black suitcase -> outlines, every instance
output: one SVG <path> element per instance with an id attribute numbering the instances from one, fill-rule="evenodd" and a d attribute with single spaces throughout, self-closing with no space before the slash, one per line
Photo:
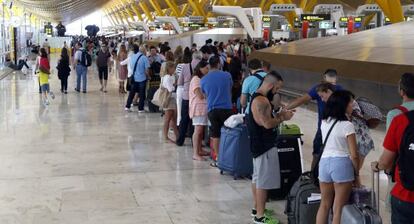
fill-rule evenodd
<path id="1" fill-rule="evenodd" d="M 151 87 L 148 89 L 147 96 L 147 102 L 148 104 L 149 112 L 154 113 L 159 112 L 159 107 L 155 105 L 151 102 L 153 98 L 155 93 L 158 89 L 158 87 L 153 86 L 155 87 Z"/>
<path id="2" fill-rule="evenodd" d="M 301 158 L 302 142 L 300 135 L 278 135 L 276 142 L 276 146 L 278 149 L 280 169 L 281 183 L 281 189 L 273 189 L 269 191 L 268 196 L 269 200 L 285 200 L 288 194 L 294 183 L 298 180 L 302 173 L 302 162 Z"/>
<path id="3" fill-rule="evenodd" d="M 316 224 L 316 216 L 321 202 L 308 203 L 308 198 L 314 193 L 320 193 L 319 187 L 315 184 L 315 180 L 310 172 L 305 172 L 307 173 L 302 174 L 299 178 L 294 184 L 289 192 L 286 203 L 285 213 L 288 218 L 288 224 Z"/>

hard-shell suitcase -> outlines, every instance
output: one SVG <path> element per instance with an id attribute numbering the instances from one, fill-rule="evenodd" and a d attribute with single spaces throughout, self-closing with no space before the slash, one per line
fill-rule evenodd
<path id="1" fill-rule="evenodd" d="M 222 175 L 224 171 L 225 172 L 229 172 L 234 176 L 234 180 L 240 177 L 251 177 L 253 170 L 253 159 L 252 154 L 250 148 L 250 140 L 248 136 L 248 132 L 247 127 L 244 123 L 235 128 L 231 128 L 223 127 L 221 130 L 221 134 L 219 151 L 218 160 L 218 167 Z"/>
<path id="2" fill-rule="evenodd" d="M 352 224 L 382 224 L 382 220 L 379 214 L 379 172 L 377 172 L 377 178 L 375 178 L 375 172 L 373 172 L 372 177 L 372 201 L 371 203 L 375 206 L 375 208 L 369 205 L 364 204 L 360 203 L 356 203 L 344 206 L 343 211 L 342 209 L 341 223 Z M 375 190 L 373 190 L 376 189 L 376 193 Z"/>
<path id="3" fill-rule="evenodd" d="M 316 224 L 316 216 L 321 202 L 308 203 L 308 199 L 312 194 L 316 193 L 320 193 L 319 187 L 315 185 L 315 180 L 310 172 L 305 172 L 307 173 L 302 174 L 298 180 L 294 184 L 289 192 L 286 204 L 285 213 L 288 217 L 288 224 Z"/>
<path id="4" fill-rule="evenodd" d="M 281 189 L 274 189 L 270 190 L 268 194 L 270 200 L 285 200 L 289 192 L 293 185 L 299 178 L 303 172 L 302 147 L 301 131 L 298 125 L 292 124 L 290 125 L 282 124 L 280 129 L 279 134 L 276 140 L 276 146 L 278 149 L 280 169 L 281 185 Z"/>

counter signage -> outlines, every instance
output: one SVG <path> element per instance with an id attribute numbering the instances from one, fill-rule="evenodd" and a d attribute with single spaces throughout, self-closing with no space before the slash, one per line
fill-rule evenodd
<path id="1" fill-rule="evenodd" d="M 301 20 L 304 21 L 315 22 L 326 21 L 330 21 L 331 19 L 331 15 L 329 14 L 302 14 L 301 16 Z"/>
<path id="2" fill-rule="evenodd" d="M 348 17 L 341 17 L 339 21 L 339 27 L 342 28 L 346 28 L 348 27 L 348 23 L 349 19 Z"/>
<path id="3" fill-rule="evenodd" d="M 363 18 L 361 17 L 355 17 L 354 20 L 354 22 L 359 23 L 357 22 L 362 22 Z"/>
<path id="4" fill-rule="evenodd" d="M 389 17 L 385 17 L 384 21 L 384 25 L 390 25 L 391 23 L 391 19 L 390 21 Z"/>
<path id="5" fill-rule="evenodd" d="M 263 16 L 262 18 L 262 22 L 266 23 L 271 22 L 271 17 L 269 16 Z"/>
<path id="6" fill-rule="evenodd" d="M 218 16 L 217 19 L 218 22 L 224 22 L 228 20 L 228 17 L 226 16 Z"/>
<path id="7" fill-rule="evenodd" d="M 194 22 L 192 23 L 201 22 L 205 19 L 204 18 L 203 16 L 190 16 L 189 18 L 189 22 Z"/>
<path id="8" fill-rule="evenodd" d="M 354 20 L 354 28 L 358 29 L 362 27 L 362 25 L 363 17 L 355 17 Z"/>
<path id="9" fill-rule="evenodd" d="M 298 19 L 300 18 L 296 17 L 295 18 L 294 24 L 295 28 L 302 28 L 302 22 Z"/>

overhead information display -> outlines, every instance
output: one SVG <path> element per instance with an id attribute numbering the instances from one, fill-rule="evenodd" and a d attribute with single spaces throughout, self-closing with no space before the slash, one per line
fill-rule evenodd
<path id="1" fill-rule="evenodd" d="M 331 20 L 331 15 L 329 14 L 302 14 L 301 16 L 301 20 L 304 21 L 314 22 L 327 21 Z"/>

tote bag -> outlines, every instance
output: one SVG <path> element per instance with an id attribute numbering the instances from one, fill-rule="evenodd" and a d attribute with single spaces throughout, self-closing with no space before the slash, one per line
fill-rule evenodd
<path id="1" fill-rule="evenodd" d="M 151 102 L 155 105 L 158 106 L 162 108 L 166 108 L 168 107 L 171 95 L 171 94 L 167 89 L 162 86 L 162 81 L 161 79 L 161 84 L 160 86 L 155 93 L 153 98 Z"/>

